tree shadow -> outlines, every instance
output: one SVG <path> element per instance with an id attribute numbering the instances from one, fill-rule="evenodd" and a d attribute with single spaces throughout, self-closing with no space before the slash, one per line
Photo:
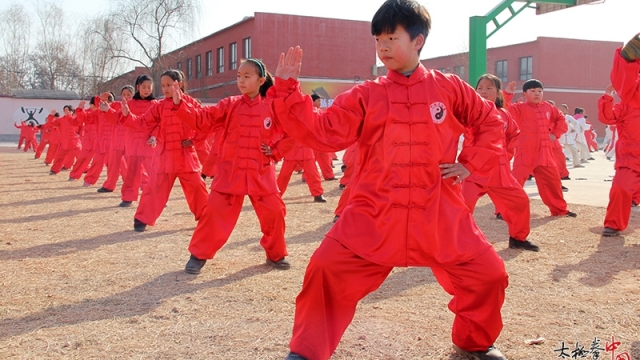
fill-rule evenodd
<path id="1" fill-rule="evenodd" d="M 286 241 L 287 245 L 300 244 L 306 244 L 318 242 L 321 242 L 325 235 L 333 224 L 331 223 L 321 225 L 315 230 L 308 231 L 291 237 L 286 237 Z M 252 245 L 256 245 L 256 251 L 261 248 L 259 244 L 261 237 L 252 237 L 244 240 L 231 242 L 224 245 L 223 249 L 231 250 L 246 246 Z"/>
<path id="2" fill-rule="evenodd" d="M 575 264 L 567 264 L 557 265 L 551 273 L 552 280 L 557 282 L 567 277 L 572 272 L 580 272 L 584 274 L 579 280 L 582 284 L 592 287 L 601 287 L 609 284 L 613 280 L 614 276 L 620 272 L 628 270 L 635 270 L 638 268 L 637 259 L 640 259 L 640 245 L 636 244 L 625 246 L 625 238 L 621 236 L 615 237 L 606 237 L 602 236 L 595 251 L 590 257 Z"/>
<path id="3" fill-rule="evenodd" d="M 8 223 L 17 224 L 26 223 L 37 222 L 45 220 L 50 220 L 60 218 L 72 217 L 76 215 L 83 214 L 100 212 L 112 210 L 119 207 L 116 205 L 112 206 L 99 208 L 88 209 L 68 210 L 60 212 L 54 213 L 48 213 L 12 219 L 0 219 L 0 224 L 10 224 Z"/>
<path id="4" fill-rule="evenodd" d="M 126 291 L 96 299 L 82 301 L 78 303 L 61 305 L 43 310 L 26 316 L 0 320 L 0 338 L 7 338 L 45 328 L 54 328 L 94 321 L 118 318 L 128 318 L 147 314 L 160 306 L 164 300 L 181 295 L 192 293 L 205 289 L 222 287 L 251 277 L 273 271 L 269 265 L 255 265 L 236 272 L 228 276 L 201 283 L 194 284 L 190 283 L 197 277 L 188 275 L 181 271 L 177 271 L 164 274 L 141 285 Z"/>
<path id="5" fill-rule="evenodd" d="M 365 297 L 361 302 L 363 304 L 374 304 L 378 302 L 400 296 L 402 293 L 415 287 L 417 287 L 438 282 L 429 267 L 410 267 L 403 271 L 395 271 L 389 276 L 385 280 L 379 288 Z"/>
<path id="6" fill-rule="evenodd" d="M 151 232 L 139 233 L 129 230 L 108 234 L 102 235 L 87 239 L 78 239 L 66 241 L 39 245 L 31 247 L 14 250 L 0 250 L 0 260 L 21 260 L 31 258 L 48 258 L 58 256 L 63 256 L 68 254 L 94 250 L 100 247 L 133 241 L 137 241 L 155 238 L 188 230 L 186 229 L 178 229 L 158 232 Z"/>
<path id="7" fill-rule="evenodd" d="M 95 192 L 82 192 L 66 195 L 56 196 L 30 200 L 19 201 L 11 203 L 0 204 L 0 207 L 19 206 L 38 205 L 75 200 L 86 197 L 96 197 L 102 195 L 102 194 Z"/>
<path id="8" fill-rule="evenodd" d="M 640 341 L 634 341 L 631 345 L 630 352 L 632 359 L 640 359 Z"/>

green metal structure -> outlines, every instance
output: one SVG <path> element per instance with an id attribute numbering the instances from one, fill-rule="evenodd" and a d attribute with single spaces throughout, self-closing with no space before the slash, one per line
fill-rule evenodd
<path id="1" fill-rule="evenodd" d="M 469 53 L 469 83 L 474 84 L 476 80 L 483 74 L 487 72 L 487 39 L 494 34 L 525 9 L 530 8 L 536 8 L 535 3 L 542 4 L 549 4 L 573 6 L 581 4 L 580 0 L 538 0 L 534 1 L 522 0 L 504 0 L 484 16 L 475 16 L 470 18 Z M 509 17 L 505 20 L 499 23 L 497 17 L 508 9 Z M 491 22 L 495 25 L 495 29 L 489 33 L 487 31 L 487 25 Z"/>

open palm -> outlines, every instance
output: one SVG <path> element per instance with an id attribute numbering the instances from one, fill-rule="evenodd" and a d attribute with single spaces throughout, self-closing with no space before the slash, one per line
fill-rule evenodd
<path id="1" fill-rule="evenodd" d="M 277 68 L 275 74 L 276 77 L 283 79 L 287 79 L 292 78 L 297 80 L 301 70 L 302 49 L 298 46 L 296 46 L 295 49 L 293 47 L 289 48 L 286 54 L 281 53 Z"/>

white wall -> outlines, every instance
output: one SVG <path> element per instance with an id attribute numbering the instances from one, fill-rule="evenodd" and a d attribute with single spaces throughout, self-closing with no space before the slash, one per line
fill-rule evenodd
<path id="1" fill-rule="evenodd" d="M 62 115 L 64 105 L 71 105 L 76 108 L 80 100 L 61 100 L 39 99 L 32 99 L 12 98 L 0 97 L 0 140 L 17 140 L 19 135 L 19 129 L 14 127 L 14 123 L 19 124 L 21 120 L 25 120 L 29 119 L 29 112 L 34 114 L 30 117 L 36 120 L 40 124 L 46 123 L 46 118 L 52 110 L 56 110 Z"/>

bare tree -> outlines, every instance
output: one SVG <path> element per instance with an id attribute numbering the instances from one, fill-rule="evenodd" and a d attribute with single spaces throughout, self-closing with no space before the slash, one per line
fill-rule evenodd
<path id="1" fill-rule="evenodd" d="M 65 27 L 64 20 L 65 18 L 63 10 L 54 3 L 45 1 L 37 3 L 37 14 L 40 25 L 40 30 L 35 51 L 31 58 L 35 72 L 35 77 L 34 86 L 46 89 L 59 90 L 76 90 L 78 86 L 78 79 L 82 76 L 82 72 L 72 53 L 73 42 L 71 41 L 72 37 Z"/>
<path id="2" fill-rule="evenodd" d="M 29 86 L 31 72 L 31 65 L 29 59 L 29 51 L 31 20 L 29 14 L 25 9 L 23 5 L 16 3 L 12 3 L 11 7 L 0 13 L 0 37 L 2 48 L 0 59 L 0 93 L 7 93 L 12 89 L 21 89 Z"/>
<path id="3" fill-rule="evenodd" d="M 186 35 L 196 27 L 196 15 L 199 9 L 199 0 L 115 0 L 111 17 L 116 31 L 125 35 L 124 41 L 118 43 L 107 38 L 103 39 L 114 46 L 114 57 L 125 59 L 142 66 L 146 67 L 150 75 L 158 82 L 160 74 L 167 68 L 163 61 L 163 56 L 182 36 Z M 105 32 L 105 36 L 112 36 Z"/>

